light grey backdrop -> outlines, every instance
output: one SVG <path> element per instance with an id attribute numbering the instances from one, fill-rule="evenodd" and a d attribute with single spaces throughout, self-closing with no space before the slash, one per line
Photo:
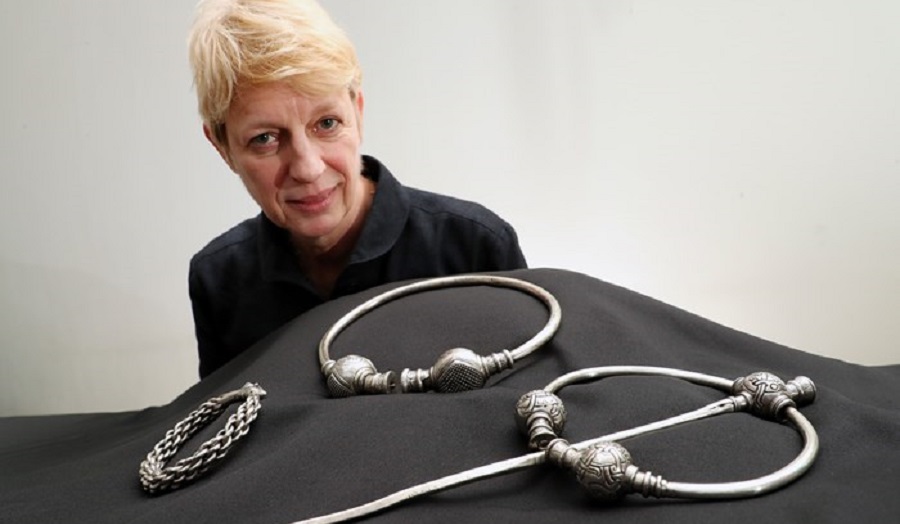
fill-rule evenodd
<path id="1" fill-rule="evenodd" d="M 628 287 L 741 330 L 806 351 L 866 364 L 900 363 L 900 224 L 896 203 L 900 197 L 900 4 L 894 1 L 774 0 L 544 0 L 332 0 L 324 2 L 356 42 L 365 70 L 365 151 L 383 159 L 404 183 L 484 202 L 516 226 L 530 265 L 573 269 Z M 0 166 L 3 174 L 0 225 L 0 415 L 126 410 L 166 403 L 196 380 L 196 361 L 186 280 L 188 258 L 213 236 L 256 211 L 239 183 L 204 141 L 196 113 L 184 45 L 194 1 L 56 0 L 52 2 L 4 2 L 0 6 Z"/>

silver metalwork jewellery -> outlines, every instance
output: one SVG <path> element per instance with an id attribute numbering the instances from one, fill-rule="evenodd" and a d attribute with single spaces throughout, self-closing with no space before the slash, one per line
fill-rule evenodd
<path id="1" fill-rule="evenodd" d="M 413 498 L 548 462 L 571 470 L 592 497 L 606 501 L 616 501 L 631 493 L 639 493 L 646 497 L 702 499 L 732 499 L 758 496 L 782 487 L 799 478 L 812 466 L 819 449 L 819 441 L 815 428 L 796 408 L 814 401 L 816 391 L 813 381 L 803 376 L 786 383 L 771 373 L 759 372 L 733 380 L 671 368 L 632 366 L 611 366 L 578 370 L 559 377 L 543 389 L 527 393 L 520 398 L 516 407 L 517 424 L 527 436 L 532 453 L 479 467 L 414 486 L 366 504 L 324 516 L 299 521 L 293 524 L 327 524 L 362 518 Z M 673 482 L 635 467 L 630 453 L 617 442 L 712 416 L 743 411 L 749 412 L 762 418 L 792 425 L 802 437 L 803 447 L 795 459 L 777 471 L 755 479 L 722 483 L 695 483 Z M 566 409 L 556 393 L 568 385 L 610 377 L 639 375 L 672 377 L 726 391 L 732 395 L 694 411 L 571 445 L 559 436 L 566 421 Z"/>
<path id="2" fill-rule="evenodd" d="M 429 279 L 396 288 L 381 294 L 356 307 L 335 323 L 325 334 L 319 343 L 319 356 L 322 372 L 325 377 L 330 394 L 334 397 L 345 397 L 360 394 L 391 393 L 397 390 L 396 374 L 392 371 L 379 373 L 370 360 L 358 355 L 348 355 L 335 360 L 330 359 L 329 348 L 336 336 L 349 325 L 367 313 L 394 299 L 432 289 L 463 286 L 484 285 L 511 288 L 530 294 L 541 300 L 549 310 L 549 318 L 544 328 L 528 341 L 513 350 L 503 350 L 484 357 L 467 348 L 455 348 L 444 352 L 430 369 L 404 370 L 400 374 L 399 391 L 404 393 L 430 391 L 445 392 L 458 392 L 482 388 L 490 376 L 512 367 L 514 363 L 528 355 L 547 342 L 557 330 L 561 320 L 560 306 L 554 296 L 539 286 L 519 279 L 490 275 L 459 275 Z"/>
<path id="3" fill-rule="evenodd" d="M 197 478 L 228 453 L 233 445 L 248 433 L 250 425 L 256 418 L 261 407 L 261 400 L 267 393 L 257 384 L 247 383 L 241 388 L 213 398 L 205 402 L 167 432 L 164 438 L 157 443 L 140 466 L 139 471 L 142 488 L 150 494 L 156 494 L 177 489 Z M 229 405 L 243 399 L 243 403 L 228 419 L 223 429 L 210 439 L 202 444 L 195 453 L 188 457 L 178 460 L 174 465 L 165 467 L 166 463 L 175 455 L 183 444 L 209 423 L 217 418 Z"/>
<path id="4" fill-rule="evenodd" d="M 814 401 L 816 390 L 812 380 L 802 376 L 786 383 L 776 376 L 766 372 L 758 372 L 732 381 L 692 372 L 663 368 L 635 367 L 610 367 L 577 371 L 558 378 L 542 390 L 532 391 L 521 397 L 517 405 L 517 420 L 521 428 L 528 436 L 529 448 L 542 451 L 550 463 L 573 471 L 577 479 L 593 498 L 604 500 L 618 500 L 630 493 L 641 493 L 644 497 L 706 499 L 751 497 L 771 491 L 795 480 L 812 466 L 818 447 L 818 438 L 813 427 L 796 408 Z M 630 454 L 624 446 L 614 441 L 626 437 L 607 438 L 576 446 L 559 437 L 566 420 L 566 409 L 556 393 L 567 385 L 617 375 L 660 375 L 678 378 L 731 392 L 731 396 L 692 412 L 660 422 L 660 428 L 725 413 L 745 411 L 768 420 L 790 422 L 800 433 L 804 441 L 803 451 L 789 464 L 776 472 L 760 478 L 746 481 L 708 484 L 670 482 L 648 471 L 642 471 L 634 465 Z M 655 427 L 646 429 L 642 433 L 660 429 Z"/>

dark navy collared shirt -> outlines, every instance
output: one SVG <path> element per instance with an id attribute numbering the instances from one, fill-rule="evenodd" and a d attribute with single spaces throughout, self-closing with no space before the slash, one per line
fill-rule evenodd
<path id="1" fill-rule="evenodd" d="M 360 236 L 345 269 L 339 276 L 330 297 L 320 296 L 300 269 L 287 232 L 275 225 L 262 214 L 241 223 L 213 240 L 191 259 L 189 275 L 189 287 L 198 344 L 200 377 L 204 377 L 291 319 L 329 299 L 351 294 L 380 284 L 410 279 L 478 272 L 501 271 L 525 268 L 526 262 L 512 226 L 480 204 L 402 186 L 382 163 L 371 157 L 363 156 L 364 175 L 376 182 L 376 192 Z"/>

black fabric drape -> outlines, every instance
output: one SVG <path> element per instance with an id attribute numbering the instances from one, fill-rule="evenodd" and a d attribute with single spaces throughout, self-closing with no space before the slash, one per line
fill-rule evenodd
<path id="1" fill-rule="evenodd" d="M 576 273 L 547 268 L 502 273 L 534 282 L 555 294 L 563 309 L 563 324 L 550 343 L 477 391 L 449 395 L 427 394 L 328 398 L 317 360 L 317 342 L 330 325 L 354 306 L 397 283 L 329 302 L 300 316 L 164 406 L 131 412 L 0 419 L 0 522 L 177 523 L 225 522 L 288 523 L 354 506 L 428 480 L 526 453 L 524 438 L 516 430 L 512 412 L 519 396 L 577 368 L 611 365 L 647 365 L 680 368 L 734 378 L 765 369 L 787 379 L 806 374 L 819 388 L 816 402 L 802 410 L 819 432 L 822 447 L 816 463 L 804 477 L 780 491 L 754 499 L 714 502 L 645 499 L 632 494 L 621 504 L 606 506 L 588 501 L 572 477 L 550 466 L 537 467 L 404 503 L 365 522 L 486 522 L 499 523 L 594 522 L 896 522 L 900 511 L 900 402 L 900 366 L 867 367 L 805 353 L 738 332 L 628 290 Z M 547 314 L 539 301 L 513 290 L 479 286 L 426 292 L 389 303 L 350 326 L 334 343 L 333 357 L 353 352 L 370 358 L 380 370 L 430 366 L 441 351 L 462 345 L 483 354 L 520 345 L 544 325 Z M 800 449 L 800 438 L 793 429 L 744 414 L 731 414 L 625 442 L 637 465 L 674 481 L 707 482 L 742 480 L 768 473 L 789 462 Z M 208 398 L 237 388 L 247 381 L 258 382 L 269 393 L 250 433 L 217 468 L 191 486 L 160 496 L 148 496 L 139 488 L 138 464 L 168 429 Z M 562 393 L 570 418 L 564 435 L 573 442 L 684 412 L 721 398 L 721 392 L 667 378 L 611 378 L 566 388 Z M 220 429 L 231 410 L 185 446 L 185 454 Z"/>

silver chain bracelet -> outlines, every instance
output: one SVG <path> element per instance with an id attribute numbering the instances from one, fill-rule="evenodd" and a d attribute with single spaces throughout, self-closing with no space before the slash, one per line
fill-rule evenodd
<path id="1" fill-rule="evenodd" d="M 811 467 L 818 453 L 819 439 L 814 427 L 796 408 L 814 401 L 816 392 L 813 381 L 803 376 L 786 383 L 770 373 L 760 372 L 733 380 L 671 368 L 635 366 L 610 366 L 578 370 L 559 377 L 543 389 L 525 393 L 516 404 L 517 424 L 528 437 L 530 448 L 538 450 L 529 454 L 478 467 L 411 487 L 362 505 L 292 524 L 332 524 L 360 518 L 379 512 L 414 498 L 549 462 L 571 470 L 593 498 L 616 502 L 629 493 L 640 493 L 644 496 L 697 499 L 729 499 L 759 496 L 780 488 L 798 479 Z M 687 483 L 666 481 L 661 476 L 642 471 L 633 465 L 629 452 L 616 442 L 710 417 L 733 412 L 748 412 L 762 418 L 791 424 L 803 438 L 803 449 L 789 464 L 770 474 L 752 480 L 718 483 Z M 732 396 L 694 411 L 571 445 L 559 436 L 566 421 L 566 409 L 555 393 L 567 385 L 614 376 L 660 376 L 676 378 L 726 391 Z"/>
<path id="2" fill-rule="evenodd" d="M 543 329 L 522 345 L 512 350 L 503 350 L 484 357 L 467 348 L 454 348 L 443 353 L 431 368 L 414 370 L 404 369 L 400 374 L 399 391 L 404 393 L 429 391 L 446 392 L 457 392 L 478 389 L 484 386 L 489 377 L 513 366 L 514 362 L 525 357 L 546 343 L 558 329 L 561 319 L 561 309 L 555 297 L 543 288 L 529 282 L 513 278 L 490 275 L 459 275 L 429 279 L 402 286 L 378 295 L 353 309 L 335 323 L 325 334 L 319 343 L 319 360 L 330 394 L 334 397 L 345 397 L 360 394 L 390 393 L 397 390 L 396 372 L 390 371 L 379 373 L 370 360 L 358 355 L 347 355 L 336 360 L 330 359 L 329 348 L 336 336 L 349 325 L 367 313 L 386 303 L 401 297 L 433 289 L 466 286 L 483 285 L 515 289 L 531 295 L 542 301 L 549 310 L 549 318 Z"/>
<path id="3" fill-rule="evenodd" d="M 158 442 L 140 465 L 139 471 L 142 488 L 151 495 L 177 489 L 197 478 L 228 453 L 234 444 L 248 433 L 250 425 L 256 418 L 261 407 L 261 399 L 267 393 L 257 384 L 247 383 L 241 388 L 213 398 L 205 402 L 166 433 L 164 438 Z M 224 427 L 213 437 L 204 443 L 191 456 L 178 460 L 174 465 L 166 467 L 165 464 L 176 454 L 183 444 L 203 428 L 218 417 L 229 405 L 243 399 L 244 401 L 228 419 Z"/>

